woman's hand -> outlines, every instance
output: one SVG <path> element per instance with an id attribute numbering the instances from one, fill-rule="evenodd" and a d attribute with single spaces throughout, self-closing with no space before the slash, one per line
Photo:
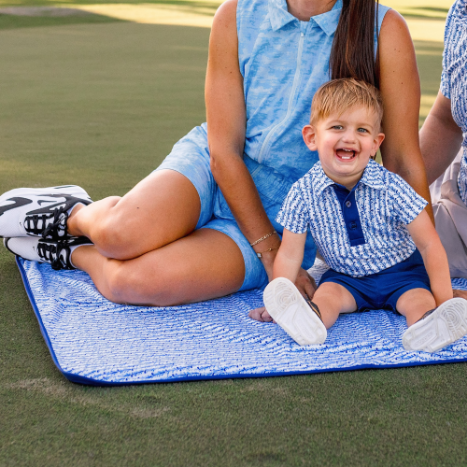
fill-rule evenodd
<path id="1" fill-rule="evenodd" d="M 303 296 L 306 298 L 312 299 L 313 296 L 317 288 L 316 284 L 313 278 L 309 275 L 307 271 L 301 268 L 300 269 L 295 284 L 295 285 Z M 272 322 L 273 318 L 269 314 L 265 308 L 266 307 L 262 307 L 251 310 L 249 313 L 249 317 L 255 320 L 262 322 Z"/>

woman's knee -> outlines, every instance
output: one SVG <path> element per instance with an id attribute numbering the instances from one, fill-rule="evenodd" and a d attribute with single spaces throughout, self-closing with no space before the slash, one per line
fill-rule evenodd
<path id="1" fill-rule="evenodd" d="M 129 266 L 127 261 L 109 260 L 109 264 L 106 287 L 107 291 L 106 298 L 116 303 L 140 305 L 165 306 L 171 304 L 170 289 L 167 283 L 167 279 L 161 271 L 151 273 L 147 271 Z"/>
<path id="2" fill-rule="evenodd" d="M 123 260 L 132 258 L 130 253 L 132 249 L 131 230 L 128 218 L 120 207 L 119 204 L 122 198 L 116 197 L 112 197 L 109 208 L 96 216 L 95 223 L 91 230 L 92 234 L 92 239 L 98 249 L 103 255 L 111 258 Z"/>

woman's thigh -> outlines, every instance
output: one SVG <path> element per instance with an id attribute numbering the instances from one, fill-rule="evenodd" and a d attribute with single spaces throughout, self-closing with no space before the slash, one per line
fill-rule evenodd
<path id="1" fill-rule="evenodd" d="M 71 216 L 68 224 L 70 234 L 86 236 L 91 239 L 101 253 L 106 256 L 118 259 L 131 259 L 170 243 L 179 238 L 186 236 L 194 230 L 199 220 L 201 207 L 199 195 L 190 180 L 183 175 L 172 170 L 161 170 L 152 173 L 138 184 L 123 197 L 112 197 L 101 200 L 81 209 Z"/>
<path id="2" fill-rule="evenodd" d="M 89 237 L 104 256 L 117 259 L 131 259 L 161 247 L 187 235 L 208 222 L 212 215 L 214 196 L 216 192 L 216 186 L 211 172 L 206 130 L 202 127 L 196 127 L 176 144 L 171 152 L 157 169 L 137 185 L 122 198 L 112 197 L 92 204 L 80 210 L 76 214 L 71 216 L 68 225 L 70 234 Z"/>
<path id="3" fill-rule="evenodd" d="M 218 231 L 206 228 L 198 230 L 183 238 L 132 260 L 122 261 L 106 258 L 98 253 L 94 247 L 82 247 L 75 250 L 72 259 L 77 267 L 89 273 L 99 291 L 107 298 L 115 302 L 157 306 L 170 306 L 207 300 L 227 295 L 240 289 L 243 283 L 245 274 L 245 266 L 242 253 L 236 243 L 228 236 Z"/>

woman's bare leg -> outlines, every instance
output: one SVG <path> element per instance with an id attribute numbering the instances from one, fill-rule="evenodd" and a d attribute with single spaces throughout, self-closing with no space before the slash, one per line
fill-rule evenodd
<path id="1" fill-rule="evenodd" d="M 68 231 L 71 236 L 87 236 L 95 245 L 98 251 L 106 257 L 120 259 L 132 259 L 168 244 L 193 232 L 198 221 L 201 207 L 199 196 L 193 184 L 183 175 L 172 170 L 162 170 L 153 173 L 139 183 L 123 197 L 109 197 L 86 206 L 79 205 L 72 212 L 68 220 Z"/>
<path id="2" fill-rule="evenodd" d="M 239 248 L 231 238 L 220 232 L 210 229 L 200 229 L 177 241 L 147 253 L 137 258 L 123 261 L 104 257 L 92 246 L 81 246 L 73 252 L 72 261 L 78 268 L 87 272 L 100 292 L 108 299 L 114 302 L 159 306 L 177 305 L 220 297 L 237 291 L 243 283 L 245 272 L 243 256 Z"/>

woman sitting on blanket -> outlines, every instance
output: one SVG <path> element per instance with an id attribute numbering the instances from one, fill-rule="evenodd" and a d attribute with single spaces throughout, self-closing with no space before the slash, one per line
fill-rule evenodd
<path id="1" fill-rule="evenodd" d="M 448 255 L 451 276 L 467 278 L 467 0 L 456 0 L 449 13 L 446 24 L 445 41 L 445 49 L 443 57 L 443 69 L 440 92 L 420 132 L 421 149 L 426 163 L 428 180 L 432 182 L 431 191 L 437 230 Z M 467 298 L 467 291 L 455 291 L 455 295 Z"/>
<path id="2" fill-rule="evenodd" d="M 302 139 L 301 130 L 307 122 L 312 98 L 316 90 L 331 78 L 352 77 L 377 85 L 381 91 L 385 114 L 383 121 L 386 138 L 381 150 L 385 167 L 401 176 L 426 200 L 430 197 L 418 141 L 418 118 L 420 89 L 414 49 L 406 24 L 398 13 L 369 0 L 227 0 L 217 11 L 211 32 L 206 82 L 207 123 L 195 128 L 177 143 L 162 165 L 123 197 L 111 197 L 92 203 L 84 190 L 74 186 L 13 190 L 0 197 L 0 234 L 11 251 L 25 258 L 50 262 L 54 268 L 78 268 L 88 273 L 101 293 L 113 302 L 165 306 L 206 300 L 250 288 L 264 286 L 272 276 L 272 266 L 281 241 L 282 227 L 274 220 L 292 184 L 318 161 L 318 153 L 309 151 Z M 305 248 L 305 260 L 295 282 L 300 292 L 312 297 L 316 286 L 305 270 L 312 265 L 316 250 L 310 236 Z M 264 309 L 258 309 L 256 317 L 260 319 Z"/>

